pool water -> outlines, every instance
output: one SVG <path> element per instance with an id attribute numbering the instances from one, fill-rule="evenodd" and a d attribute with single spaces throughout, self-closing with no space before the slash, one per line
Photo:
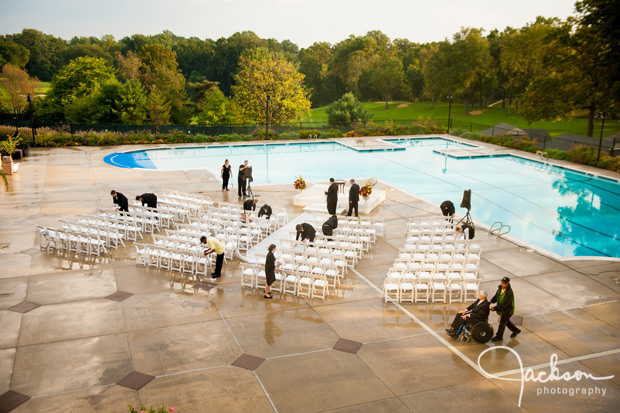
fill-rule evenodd
<path id="1" fill-rule="evenodd" d="M 235 179 L 237 166 L 247 159 L 253 168 L 254 184 L 291 183 L 300 175 L 308 181 L 360 177 L 376 177 L 438 205 L 446 199 L 452 200 L 460 214 L 466 211 L 459 207 L 464 189 L 472 189 L 471 214 L 474 220 L 490 225 L 497 221 L 511 226 L 510 235 L 561 256 L 603 256 L 620 257 L 620 184 L 615 181 L 512 156 L 457 159 L 434 153 L 433 150 L 469 146 L 441 138 L 394 140 L 390 141 L 406 147 L 406 151 L 358 152 L 336 143 L 311 143 L 163 149 L 109 155 L 105 161 L 118 166 L 157 169 L 178 169 L 209 168 L 218 172 L 225 159 L 230 159 Z"/>

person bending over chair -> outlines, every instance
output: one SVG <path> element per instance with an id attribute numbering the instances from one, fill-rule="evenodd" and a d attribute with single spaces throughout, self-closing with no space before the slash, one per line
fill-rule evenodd
<path id="1" fill-rule="evenodd" d="M 332 236 L 333 234 L 333 230 L 337 228 L 338 226 L 338 219 L 336 215 L 332 215 L 322 226 L 322 231 L 325 236 Z M 331 238 L 328 238 L 328 241 L 331 241 Z"/>
<path id="2" fill-rule="evenodd" d="M 248 199 L 243 203 L 243 207 L 245 219 L 246 223 L 248 220 L 248 218 L 251 212 L 256 210 L 256 206 L 258 202 L 258 199 L 254 198 L 252 199 Z"/>
<path id="3" fill-rule="evenodd" d="M 204 252 L 205 256 L 211 253 L 216 253 L 216 264 L 214 272 L 211 275 L 211 281 L 215 281 L 216 279 L 221 277 L 221 273 L 224 257 L 225 252 L 225 248 L 224 244 L 217 239 L 212 237 L 208 238 L 205 236 L 201 236 L 200 240 L 201 244 L 207 244 L 208 248 Z"/>
<path id="4" fill-rule="evenodd" d="M 114 204 L 118 205 L 119 209 L 119 211 L 123 211 L 128 212 L 128 200 L 126 196 L 124 194 L 116 192 L 117 191 L 113 190 L 112 189 L 111 194 L 113 198 L 113 204 Z"/>
<path id="5" fill-rule="evenodd" d="M 137 201 L 141 201 L 142 205 L 143 206 L 147 205 L 146 206 L 150 208 L 156 209 L 157 207 L 157 196 L 153 193 L 144 193 L 144 194 L 136 196 L 135 200 Z"/>
<path id="6" fill-rule="evenodd" d="M 456 234 L 456 238 L 458 239 L 461 237 L 463 237 L 465 241 L 473 239 L 475 235 L 475 229 L 472 225 L 465 223 L 459 225 L 455 227 Z"/>
<path id="7" fill-rule="evenodd" d="M 260 208 L 260 209 L 258 213 L 258 217 L 266 216 L 266 217 L 269 221 L 272 214 L 272 209 L 269 205 L 265 204 Z"/>
<path id="8" fill-rule="evenodd" d="M 480 322 L 487 321 L 490 311 L 490 304 L 487 300 L 487 294 L 485 290 L 480 290 L 478 294 L 477 300 L 465 309 L 457 313 L 449 329 L 445 331 L 452 337 L 456 337 L 460 327 L 463 325 L 474 325 Z"/>
<path id="9" fill-rule="evenodd" d="M 310 242 L 314 242 L 316 232 L 313 226 L 307 223 L 303 223 L 301 224 L 297 224 L 296 227 L 297 234 L 296 235 L 296 240 L 297 242 L 301 236 L 301 241 L 304 242 L 307 238 Z"/>
<path id="10" fill-rule="evenodd" d="M 445 200 L 440 206 L 443 216 L 447 217 L 451 223 L 453 219 L 455 214 L 455 207 L 453 203 L 449 200 Z"/>

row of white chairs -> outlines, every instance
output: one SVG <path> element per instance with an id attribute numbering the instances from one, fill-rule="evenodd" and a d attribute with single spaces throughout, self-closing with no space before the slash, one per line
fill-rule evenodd
<path id="1" fill-rule="evenodd" d="M 392 301 L 418 303 L 422 302 L 429 303 L 446 303 L 470 301 L 476 298 L 479 290 L 480 280 L 459 281 L 449 280 L 445 281 L 431 278 L 399 278 L 387 277 L 384 282 L 383 291 L 384 302 Z"/>
<path id="2" fill-rule="evenodd" d="M 315 238 L 314 242 L 302 242 L 291 239 L 280 239 L 281 248 L 296 249 L 312 252 L 320 251 L 323 249 L 338 250 L 342 250 L 346 259 L 351 262 L 351 266 L 355 266 L 360 259 L 362 258 L 364 250 L 364 244 L 360 241 L 350 241 L 348 238 L 343 240 L 335 239 L 328 240 L 328 237 L 317 235 Z"/>
<path id="3" fill-rule="evenodd" d="M 102 254 L 107 254 L 106 241 L 97 235 L 84 234 L 71 231 L 57 229 L 50 227 L 37 226 L 40 234 L 40 249 L 54 249 L 60 251 L 65 251 L 75 253 L 100 256 Z"/>
<path id="4" fill-rule="evenodd" d="M 275 280 L 270 287 L 270 291 L 286 294 L 291 294 L 295 296 L 324 299 L 329 293 L 329 283 L 326 274 L 314 274 L 296 271 L 275 270 Z M 266 281 L 266 276 L 264 270 L 258 265 L 246 264 L 242 264 L 242 277 L 241 286 L 246 287 L 260 289 L 265 287 Z"/>
<path id="5" fill-rule="evenodd" d="M 170 202 L 176 202 L 182 204 L 186 203 L 192 205 L 199 205 L 202 212 L 206 212 L 209 206 L 211 206 L 213 203 L 209 197 L 198 194 L 194 194 L 190 193 L 173 190 L 163 190 L 162 196 L 166 198 Z"/>
<path id="6" fill-rule="evenodd" d="M 356 246 L 354 247 L 360 246 L 360 259 L 363 252 L 368 252 L 372 244 L 371 237 L 369 236 L 346 232 L 334 233 L 330 236 L 327 236 L 321 233 L 321 229 L 319 228 L 315 235 L 313 243 L 317 246 L 329 245 L 328 246 L 342 245 L 342 243 L 349 243 Z M 297 235 L 296 231 L 289 231 L 290 239 L 295 240 Z"/>
<path id="7" fill-rule="evenodd" d="M 205 256 L 201 251 L 197 252 L 191 251 L 181 251 L 161 245 L 145 244 L 135 244 L 136 252 L 136 265 L 140 265 L 154 267 L 160 269 L 206 277 L 212 270 L 212 259 L 211 255 Z"/>
<path id="8" fill-rule="evenodd" d="M 201 236 L 205 235 L 214 237 L 224 244 L 225 248 L 225 262 L 233 258 L 235 254 L 240 255 L 238 249 L 237 241 L 228 237 L 223 234 L 214 235 L 206 231 L 202 231 L 198 229 L 184 229 L 182 230 L 166 230 L 166 234 L 168 238 L 175 239 L 191 244 L 197 240 L 199 240 Z"/>
<path id="9" fill-rule="evenodd" d="M 203 213 L 201 204 L 185 201 L 178 200 L 170 197 L 165 196 L 163 197 L 158 197 L 157 204 L 158 209 L 161 208 L 175 217 L 175 221 L 182 222 L 189 216 L 198 217 Z"/>
<path id="10" fill-rule="evenodd" d="M 358 217 L 348 216 L 338 216 L 339 224 L 341 221 L 348 222 L 358 223 L 365 227 L 373 228 L 376 232 L 376 236 L 381 237 L 385 237 L 385 222 L 384 218 L 365 216 Z M 324 215 L 325 220 L 329 219 L 329 215 Z"/>
<path id="11" fill-rule="evenodd" d="M 478 252 L 466 250 L 445 250 L 441 252 L 432 250 L 415 251 L 404 248 L 400 248 L 397 260 L 416 260 L 422 262 L 433 262 L 441 260 L 448 260 L 464 262 L 467 261 L 480 261 L 481 254 Z"/>
<path id="12" fill-rule="evenodd" d="M 96 214 L 98 215 L 82 214 L 78 214 L 76 217 L 77 221 L 81 223 L 87 223 L 100 226 L 103 228 L 107 227 L 113 229 L 118 230 L 123 237 L 124 240 L 137 241 L 138 238 L 143 239 L 142 226 L 137 224 L 134 222 L 129 220 L 126 215 L 113 217 Z"/>
<path id="13" fill-rule="evenodd" d="M 292 254 L 288 251 L 284 251 L 277 259 L 280 264 L 279 269 L 286 271 L 295 271 L 307 274 L 326 275 L 330 281 L 330 285 L 335 288 L 339 286 L 346 273 L 346 261 L 339 259 L 334 259 L 326 257 L 322 257 L 302 255 L 296 255 Z M 265 262 L 265 254 L 255 254 L 257 264 Z"/>
<path id="14" fill-rule="evenodd" d="M 346 275 L 349 267 L 353 267 L 356 262 L 356 257 L 355 252 L 347 249 L 335 248 L 321 248 L 314 250 L 303 250 L 287 248 L 280 248 L 277 252 L 278 257 L 284 264 L 290 264 L 290 270 L 295 268 L 292 266 L 305 265 L 314 265 L 318 263 L 328 265 L 335 265 L 339 270 L 342 276 Z"/>
<path id="15" fill-rule="evenodd" d="M 118 229 L 91 223 L 65 220 L 58 220 L 63 230 L 89 235 L 98 236 L 105 241 L 108 248 L 118 248 L 119 244 L 125 245 L 124 242 L 124 236 Z"/>
<path id="16" fill-rule="evenodd" d="M 133 214 L 146 214 L 155 217 L 155 219 L 159 220 L 159 226 L 166 228 L 170 228 L 177 219 L 177 217 L 173 211 L 168 210 L 165 206 L 159 205 L 158 208 L 152 208 L 145 206 L 143 206 L 139 203 L 134 203 L 134 205 L 129 206 L 129 212 Z"/>
<path id="17" fill-rule="evenodd" d="M 160 225 L 158 220 L 153 215 L 136 211 L 132 212 L 124 212 L 115 210 L 97 209 L 97 214 L 108 220 L 122 220 L 125 222 L 131 222 L 142 228 L 140 232 L 152 233 L 160 230 Z"/>

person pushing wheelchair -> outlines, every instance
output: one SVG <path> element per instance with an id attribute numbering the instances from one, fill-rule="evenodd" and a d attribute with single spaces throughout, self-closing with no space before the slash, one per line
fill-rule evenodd
<path id="1" fill-rule="evenodd" d="M 462 325 L 469 325 L 473 326 L 480 322 L 486 322 L 490 313 L 490 304 L 487 300 L 487 294 L 485 290 L 480 290 L 478 294 L 477 300 L 465 309 L 457 313 L 449 329 L 445 330 L 451 337 L 456 338 Z"/>

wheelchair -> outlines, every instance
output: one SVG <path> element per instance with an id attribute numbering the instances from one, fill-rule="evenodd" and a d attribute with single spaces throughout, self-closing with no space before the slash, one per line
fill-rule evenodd
<path id="1" fill-rule="evenodd" d="M 472 341 L 472 338 L 477 341 L 481 343 L 486 343 L 490 341 L 494 334 L 494 330 L 492 326 L 486 321 L 482 321 L 473 325 L 469 324 L 461 325 L 456 333 L 456 337 L 463 343 L 468 343 Z"/>

